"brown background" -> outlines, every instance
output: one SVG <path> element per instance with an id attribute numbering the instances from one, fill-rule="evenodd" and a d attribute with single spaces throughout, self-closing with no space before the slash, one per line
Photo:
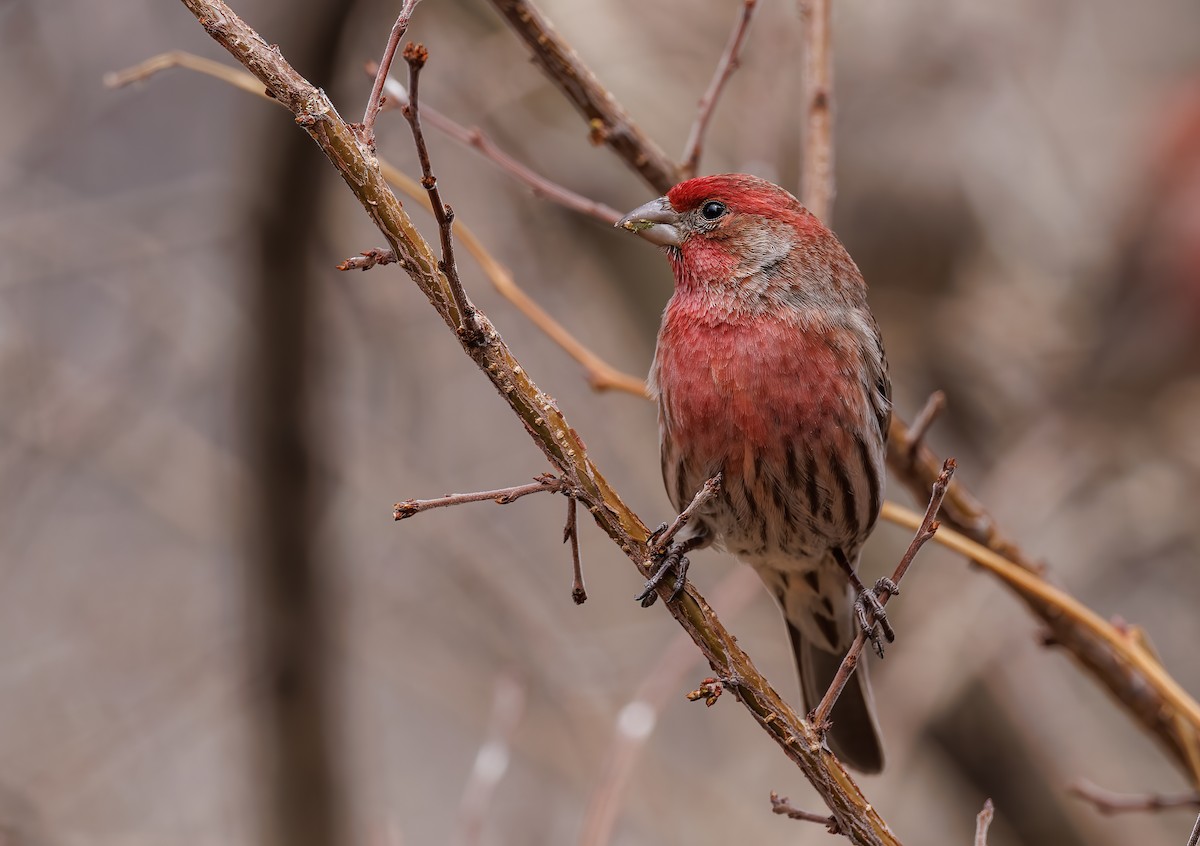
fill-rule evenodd
<path id="1" fill-rule="evenodd" d="M 181 69 L 127 90 L 106 90 L 102 75 L 173 47 L 227 60 L 180 4 L 10 0 L 0 6 L 0 613 L 0 844 L 223 844 L 255 842 L 262 796 L 255 713 L 269 684 L 252 657 L 263 614 L 248 583 L 271 538 L 288 531 L 319 574 L 315 593 L 327 602 L 334 759 L 351 841 L 387 845 L 455 842 L 463 790 L 485 734 L 496 679 L 514 676 L 526 695 L 508 766 L 485 818 L 484 844 L 575 843 L 620 711 L 678 631 L 665 614 L 632 603 L 639 582 L 623 556 L 585 520 L 582 537 L 591 601 L 572 606 L 560 499 L 542 496 L 503 508 L 482 504 L 390 522 L 394 500 L 519 483 L 547 466 L 413 286 L 394 268 L 341 276 L 332 266 L 381 239 L 283 110 Z M 1182 684 L 1200 691 L 1197 496 L 1200 472 L 1200 7 L 1190 0 L 1012 2 L 835 3 L 838 195 L 833 224 L 864 270 L 889 349 L 899 411 L 910 417 L 937 386 L 951 402 L 931 438 L 1009 531 L 1095 610 L 1143 624 Z M 1106 819 L 1063 793 L 1081 775 L 1116 790 L 1182 790 L 1180 774 L 1066 658 L 1038 646 L 1036 626 L 1000 586 L 941 550 L 929 550 L 893 608 L 900 640 L 874 671 L 890 765 L 863 788 L 906 843 L 967 843 L 984 796 L 999 806 L 992 844 L 1183 844 L 1193 818 L 1186 812 Z M 646 245 L 534 198 L 485 161 L 431 131 L 431 148 L 446 198 L 542 305 L 618 368 L 645 373 L 670 282 L 667 264 Z M 801 777 L 732 700 L 707 710 L 681 697 L 705 672 L 697 665 L 672 697 L 636 769 L 612 843 L 830 843 L 821 829 L 770 815 L 769 790 L 817 809 Z M 623 210 L 651 196 L 606 150 L 588 146 L 584 127 L 484 1 L 425 1 L 409 33 L 431 48 L 424 98 L 558 181 Z M 680 150 L 738 4 L 544 0 L 546 11 L 651 136 Z M 591 394 L 576 366 L 495 293 L 464 255 L 464 282 L 541 386 L 554 395 L 615 486 L 650 523 L 664 518 L 653 408 L 632 396 Z M 702 169 L 751 171 L 796 188 L 799 154 L 799 25 L 791 3 L 761 0 L 744 61 L 717 113 Z M 355 118 L 370 87 L 360 65 L 378 56 L 397 9 L 379 4 L 243 2 L 235 7 Z M 785 695 L 795 691 L 781 625 L 766 594 L 726 621 Z M 392 112 L 380 119 L 380 151 L 411 174 L 416 168 L 405 124 Z M 871 575 L 890 569 L 907 536 L 884 525 L 864 562 Z M 281 400 L 265 388 L 271 354 L 293 349 L 295 382 Z M 275 438 L 299 449 L 295 491 L 268 458 Z M 692 577 L 709 591 L 734 564 L 702 552 Z M 291 524 L 264 518 L 263 500 L 296 494 Z"/>

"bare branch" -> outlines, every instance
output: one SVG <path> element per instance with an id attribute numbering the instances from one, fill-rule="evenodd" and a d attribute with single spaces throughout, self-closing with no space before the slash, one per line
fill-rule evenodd
<path id="1" fill-rule="evenodd" d="M 1187 807 L 1200 809 L 1200 790 L 1179 794 L 1124 794 L 1104 789 L 1084 779 L 1080 779 L 1068 787 L 1068 793 L 1090 803 L 1102 814 L 1109 815 L 1122 813 L 1154 811 Z"/>
<path id="2" fill-rule="evenodd" d="M 726 83 L 740 65 L 740 52 L 758 0 L 743 0 L 742 9 L 707 90 L 699 102 L 698 112 L 687 141 L 679 169 L 681 179 L 691 178 L 696 175 L 702 153 L 704 136 L 713 113 Z"/>
<path id="3" fill-rule="evenodd" d="M 840 833 L 836 819 L 831 816 L 814 813 L 798 809 L 791 805 L 788 797 L 780 797 L 774 790 L 770 796 L 772 812 L 778 815 L 782 815 L 794 820 L 812 822 L 825 825 L 830 834 L 836 834 Z"/>
<path id="4" fill-rule="evenodd" d="M 360 131 L 362 140 L 369 148 L 374 149 L 374 124 L 383 102 L 383 87 L 399 44 L 407 29 L 412 14 L 420 0 L 406 0 L 391 31 L 380 62 L 365 111 Z"/>
<path id="5" fill-rule="evenodd" d="M 428 193 L 432 211 L 438 223 L 442 254 L 439 268 L 447 279 L 460 320 L 457 330 L 468 343 L 476 344 L 482 341 L 483 334 L 473 305 L 468 298 L 458 273 L 454 255 L 452 228 L 454 213 L 449 205 L 442 202 L 421 126 L 418 99 L 418 85 L 421 71 L 428 59 L 428 52 L 424 45 L 410 43 L 404 48 L 403 56 L 409 67 L 409 100 L 402 112 L 410 124 L 422 172 L 421 183 Z"/>
<path id="6" fill-rule="evenodd" d="M 987 842 L 989 829 L 994 817 L 994 805 L 991 799 L 986 799 L 983 807 L 976 819 L 976 829 L 974 841 L 974 846 L 988 846 Z"/>
<path id="7" fill-rule="evenodd" d="M 898 586 L 921 547 L 934 536 L 938 528 L 936 517 L 956 466 L 954 459 L 947 459 L 941 473 L 934 484 L 925 515 L 910 544 L 897 566 L 891 579 L 893 586 Z M 868 636 L 865 631 L 860 630 L 821 701 L 810 716 L 810 721 L 820 728 L 827 724 L 830 712 L 856 669 L 863 648 Z M 880 605 L 886 605 L 891 596 L 892 592 L 884 592 L 880 598 Z"/>
<path id="8" fill-rule="evenodd" d="M 833 82 L 831 0 L 798 0 L 800 14 L 803 25 L 804 53 L 803 91 L 805 123 L 801 169 L 802 202 L 809 211 L 826 223 L 830 223 L 834 193 L 833 112 Z"/>
<path id="9" fill-rule="evenodd" d="M 490 500 L 502 505 L 510 503 L 526 495 L 544 492 L 563 492 L 569 488 L 564 480 L 550 474 L 541 474 L 532 483 L 500 489 L 462 494 L 450 494 L 443 497 L 423 500 L 411 499 L 394 504 L 393 516 L 396 521 L 406 519 L 422 512 L 434 509 Z"/>
<path id="10" fill-rule="evenodd" d="M 1196 846 L 1200 841 L 1200 816 L 1198 816 L 1188 840 L 1186 846 Z"/>
<path id="11" fill-rule="evenodd" d="M 466 127 L 427 105 L 422 105 L 421 112 L 423 121 L 459 143 L 472 149 L 530 188 L 533 194 L 576 212 L 589 216 L 610 226 L 620 219 L 621 213 L 605 204 L 583 196 L 549 179 L 516 160 L 498 147 L 492 139 L 476 127 Z M 389 107 L 394 102 L 399 109 L 408 103 L 408 91 L 390 75 L 384 89 Z"/>
<path id="12" fill-rule="evenodd" d="M 686 508 L 678 514 L 669 527 L 665 524 L 651 536 L 649 542 L 655 553 L 659 554 L 668 547 L 674 538 L 700 508 L 706 504 L 720 492 L 723 474 L 719 473 L 707 481 L 703 485 Z"/>
<path id="13" fill-rule="evenodd" d="M 492 4 L 504 17 L 510 26 L 525 43 L 534 60 L 583 116 L 589 127 L 591 143 L 607 145 L 660 192 L 664 194 L 680 179 L 676 165 L 634 122 L 533 3 L 528 0 L 491 0 Z"/>

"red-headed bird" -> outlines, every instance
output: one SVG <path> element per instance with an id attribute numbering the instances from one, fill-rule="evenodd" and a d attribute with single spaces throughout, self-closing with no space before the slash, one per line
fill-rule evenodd
<path id="1" fill-rule="evenodd" d="M 649 381 L 658 403 L 662 469 L 669 498 L 682 511 L 706 481 L 721 472 L 721 492 L 696 514 L 641 597 L 647 605 L 667 570 L 677 571 L 676 586 L 682 588 L 687 552 L 715 543 L 754 568 L 783 609 L 797 662 L 805 708 L 817 706 L 867 612 L 856 614 L 851 581 L 890 641 L 891 635 L 875 592 L 866 590 L 855 574 L 861 548 L 877 520 L 883 496 L 886 441 L 891 411 L 889 374 L 878 327 L 867 305 L 865 284 L 856 265 L 838 239 L 788 191 L 762 179 L 741 173 L 694 178 L 627 215 L 617 224 L 664 248 L 675 275 L 675 290 L 664 312 Z M 864 661 L 832 710 L 828 745 L 844 762 L 866 773 L 881 770 L 883 757 Z"/>

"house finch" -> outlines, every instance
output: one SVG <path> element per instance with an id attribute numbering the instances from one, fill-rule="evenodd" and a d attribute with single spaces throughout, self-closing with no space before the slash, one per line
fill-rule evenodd
<path id="1" fill-rule="evenodd" d="M 855 574 L 861 548 L 875 523 L 882 504 L 886 439 L 890 414 L 890 384 L 879 329 L 867 305 L 865 284 L 857 267 L 837 238 L 790 193 L 758 177 L 732 174 L 691 179 L 629 214 L 617 224 L 664 248 L 675 276 L 675 290 L 664 313 L 649 383 L 658 403 L 663 478 L 672 504 L 682 511 L 707 479 L 722 473 L 721 491 L 695 514 L 640 598 L 648 605 L 668 569 L 676 571 L 676 594 L 683 585 L 689 551 L 715 543 L 754 567 L 785 613 L 807 709 L 819 704 L 860 624 L 878 646 L 875 625 L 892 638 L 875 591 L 895 588 L 884 580 L 870 592 Z M 860 665 L 833 709 L 827 741 L 839 758 L 863 772 L 879 772 L 884 761 L 864 665 Z"/>

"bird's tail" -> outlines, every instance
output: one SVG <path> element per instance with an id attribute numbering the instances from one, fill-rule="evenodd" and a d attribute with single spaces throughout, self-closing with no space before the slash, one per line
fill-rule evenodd
<path id="1" fill-rule="evenodd" d="M 867 661 L 861 660 L 828 717 L 833 725 L 826 736 L 830 749 L 844 763 L 860 772 L 871 774 L 881 771 L 884 763 L 882 744 L 867 672 Z M 823 650 L 807 637 L 789 620 L 788 629 L 798 668 L 802 696 L 807 713 L 817 707 L 837 672 L 844 655 Z"/>

